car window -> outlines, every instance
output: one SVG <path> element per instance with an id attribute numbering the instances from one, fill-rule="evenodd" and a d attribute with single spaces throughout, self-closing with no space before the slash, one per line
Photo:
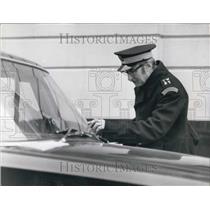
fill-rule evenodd
<path id="1" fill-rule="evenodd" d="M 61 131 L 61 133 L 70 128 L 77 131 L 82 132 L 87 131 L 88 128 L 86 119 L 80 114 L 71 101 L 68 100 L 47 72 L 45 72 L 37 68 L 7 60 L 2 60 L 1 67 L 2 68 L 1 75 L 1 107 L 5 110 L 1 109 L 1 116 L 5 115 L 5 112 L 8 116 L 8 120 L 1 117 L 1 131 L 5 130 L 6 128 L 11 132 L 9 137 L 4 137 L 4 140 L 8 138 L 12 140 L 20 140 L 61 138 L 62 134 L 58 135 L 57 131 Z"/>
<path id="2" fill-rule="evenodd" d="M 1 109 L 0 120 L 1 120 L 0 127 L 1 138 L 3 141 L 14 140 L 26 140 L 28 139 L 23 133 L 20 128 L 14 120 L 18 121 L 20 112 L 19 111 L 19 105 L 18 107 L 20 96 L 19 98 L 20 92 L 18 82 L 17 74 L 16 70 L 14 66 L 11 62 L 3 61 L 1 63 L 1 80 L 0 87 L 1 85 L 0 98 Z"/>
<path id="3" fill-rule="evenodd" d="M 86 121 L 81 115 L 70 100 L 68 100 L 60 89 L 57 85 L 55 81 L 47 73 L 43 72 L 39 72 L 37 73 L 41 74 L 41 79 L 44 80 L 44 84 L 47 84 L 51 91 L 51 93 L 54 99 L 56 100 L 57 106 L 59 109 L 59 113 L 61 117 L 64 122 L 63 126 L 66 126 L 66 128 L 70 127 L 77 130 L 83 131 L 85 130 L 87 125 L 86 122 Z"/>
<path id="4" fill-rule="evenodd" d="M 42 111 L 43 116 L 50 120 L 51 120 L 55 127 L 55 129 L 63 129 L 64 125 L 62 124 L 62 120 L 60 114 L 60 112 L 58 108 L 57 101 L 52 91 L 46 82 L 45 80 L 44 82 L 43 76 L 44 76 L 42 71 L 35 69 L 34 68 L 34 73 L 37 80 L 39 92 L 40 103 L 40 107 Z"/>
<path id="5" fill-rule="evenodd" d="M 43 84 L 43 88 L 40 90 L 38 84 L 37 77 L 36 79 L 33 68 L 25 65 L 3 60 L 2 63 L 3 73 L 1 76 L 1 80 L 4 80 L 4 90 L 7 85 L 11 93 L 4 94 L 4 100 L 11 105 L 12 109 L 8 109 L 10 107 L 4 104 L 2 99 L 1 107 L 2 106 L 10 116 L 10 122 L 12 119 L 15 128 L 13 134 L 8 137 L 4 137 L 13 140 L 19 140 L 17 139 L 24 140 L 48 138 L 53 137 L 48 134 L 52 134 L 57 137 L 55 134 L 54 126 L 49 123 L 48 117 L 52 117 L 56 119 L 55 111 L 48 112 L 55 103 L 47 96 L 41 96 L 44 99 L 40 101 L 40 93 L 41 91 L 44 92 L 46 87 Z M 44 100 L 48 101 L 47 106 L 43 106 L 43 101 Z M 7 127 L 11 128 L 11 123 L 10 126 L 7 122 Z M 1 100 L 3 96 L 1 93 Z M 10 100 L 8 99 L 10 95 Z M 55 104 L 54 108 L 57 106 Z M 4 119 L 4 124 L 6 122 Z"/>
<path id="6" fill-rule="evenodd" d="M 30 121 L 42 119 L 42 116 L 41 111 L 38 104 L 39 104 L 38 97 L 38 90 L 37 83 L 33 74 L 33 70 L 31 67 L 22 65 L 20 64 L 14 64 L 14 65 L 17 70 L 19 81 L 20 97 L 24 100 L 20 100 L 19 109 L 20 112 L 19 121 L 23 121 L 25 120 Z"/>

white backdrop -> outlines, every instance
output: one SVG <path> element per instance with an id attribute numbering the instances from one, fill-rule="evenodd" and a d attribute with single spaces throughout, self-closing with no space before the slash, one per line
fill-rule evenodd
<path id="1" fill-rule="evenodd" d="M 120 62 L 113 52 L 141 44 L 154 43 L 158 46 L 154 51 L 154 58 L 162 60 L 172 73 L 174 73 L 183 83 L 190 97 L 189 110 L 188 118 L 192 120 L 210 120 L 210 33 L 208 24 L 5 24 L 1 26 L 1 39 L 0 46 L 2 51 L 30 59 L 46 67 L 58 84 L 69 98 L 78 106 L 86 117 L 121 118 L 134 118 L 133 103 L 134 99 L 133 84 L 129 83 L 126 78 L 115 71 Z"/>

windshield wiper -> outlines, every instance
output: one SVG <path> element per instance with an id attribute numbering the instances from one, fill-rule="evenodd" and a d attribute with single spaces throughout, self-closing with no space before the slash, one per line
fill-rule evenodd
<path id="1" fill-rule="evenodd" d="M 60 140 L 60 141 L 65 142 L 67 141 L 67 137 L 78 135 L 78 133 L 76 134 L 74 133 L 79 131 L 75 129 L 72 129 L 70 126 L 69 128 L 64 130 L 56 131 L 56 134 L 64 134 L 64 135 Z"/>
<path id="2" fill-rule="evenodd" d="M 78 136 L 81 137 L 88 137 L 96 139 L 96 140 L 101 142 L 108 143 L 109 141 L 105 139 L 100 136 L 96 135 L 95 133 L 87 132 L 79 132 L 78 130 L 70 128 L 67 129 L 55 132 L 58 134 L 64 134 L 64 135 L 60 140 L 60 141 L 65 142 L 67 142 L 67 138 L 70 137 Z"/>
<path id="3" fill-rule="evenodd" d="M 109 142 L 108 140 L 104 138 L 99 135 L 97 135 L 94 133 L 88 132 L 84 132 L 83 135 L 86 136 L 94 138 L 98 141 L 106 143 L 110 143 Z"/>

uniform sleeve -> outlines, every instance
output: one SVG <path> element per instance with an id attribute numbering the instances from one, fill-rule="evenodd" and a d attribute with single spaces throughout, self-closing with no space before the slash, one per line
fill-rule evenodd
<path id="1" fill-rule="evenodd" d="M 158 102 L 150 117 L 145 120 L 130 121 L 126 120 L 112 121 L 114 120 L 106 120 L 104 133 L 109 134 L 116 137 L 120 143 L 126 143 L 128 135 L 131 141 L 139 141 L 135 143 L 148 144 L 157 141 L 161 138 L 166 135 L 175 122 L 177 118 L 183 109 L 187 104 L 187 99 L 182 96 L 178 93 L 173 91 L 170 91 L 165 94 L 161 94 L 159 97 Z"/>

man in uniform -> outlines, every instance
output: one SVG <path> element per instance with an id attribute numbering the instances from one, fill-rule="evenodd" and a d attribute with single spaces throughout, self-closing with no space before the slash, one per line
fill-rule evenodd
<path id="1" fill-rule="evenodd" d="M 121 59 L 122 64 L 118 70 L 123 73 L 127 73 L 128 80 L 134 83 L 135 99 L 134 109 L 137 117 L 133 120 L 110 120 L 112 119 L 102 120 L 96 119 L 89 122 L 89 124 L 92 130 L 103 137 L 107 138 L 111 141 L 122 143 L 126 145 L 139 146 L 150 148 L 174 151 L 192 154 L 194 153 L 194 147 L 198 142 L 198 136 L 189 124 L 187 120 L 188 104 L 188 95 L 185 89 L 179 80 L 172 74 L 168 70 L 161 61 L 155 61 L 151 51 L 157 46 L 154 44 L 148 44 L 134 47 L 114 53 Z"/>

